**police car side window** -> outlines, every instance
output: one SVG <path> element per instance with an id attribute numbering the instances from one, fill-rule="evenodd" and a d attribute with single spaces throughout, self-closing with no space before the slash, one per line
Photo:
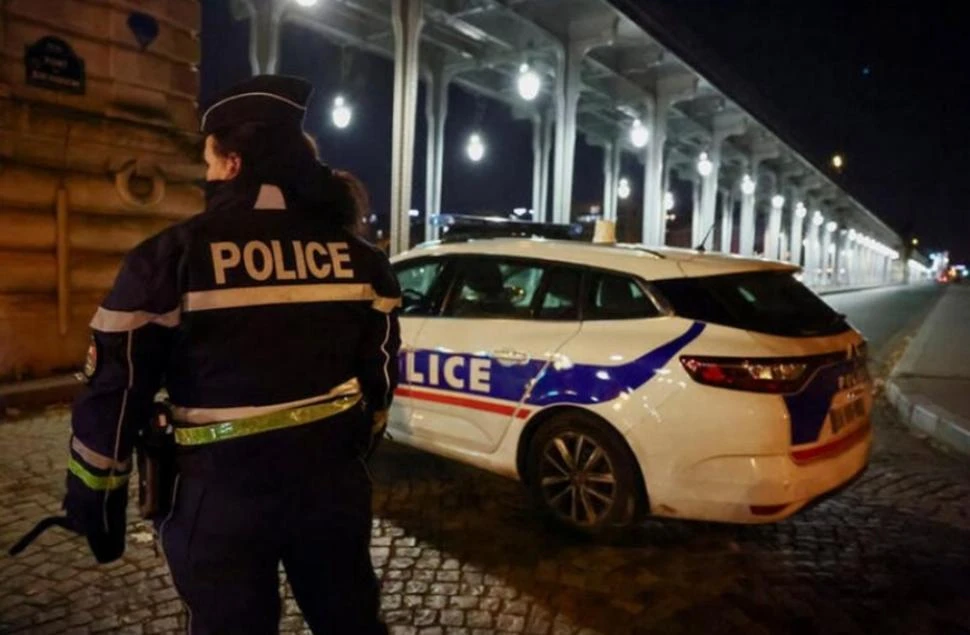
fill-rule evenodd
<path id="1" fill-rule="evenodd" d="M 583 315 L 585 320 L 607 320 L 649 318 L 658 316 L 660 313 L 654 303 L 634 279 L 624 276 L 595 272 L 590 275 Z"/>
<path id="2" fill-rule="evenodd" d="M 531 318 L 531 308 L 545 268 L 534 263 L 502 260 L 493 258 L 469 258 L 460 260 L 454 287 L 444 314 L 453 317 L 480 318 Z"/>
<path id="3" fill-rule="evenodd" d="M 444 266 L 444 260 L 437 259 L 401 263 L 395 267 L 395 272 L 402 290 L 402 313 L 406 315 L 432 315 L 436 310 L 435 294 L 436 284 Z"/>
<path id="4" fill-rule="evenodd" d="M 537 319 L 552 320 L 578 320 L 578 311 L 582 273 L 580 269 L 558 267 L 547 272 L 536 312 Z"/>

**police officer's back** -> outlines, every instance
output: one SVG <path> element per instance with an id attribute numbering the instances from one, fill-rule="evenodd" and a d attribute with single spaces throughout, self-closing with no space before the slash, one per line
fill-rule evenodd
<path id="1" fill-rule="evenodd" d="M 75 406 L 66 509 L 71 520 L 87 535 L 99 561 L 117 559 L 124 548 L 125 479 L 137 430 L 149 417 L 155 392 L 164 385 L 173 408 L 178 474 L 170 513 L 157 520 L 158 532 L 177 588 L 188 606 L 192 633 L 273 633 L 279 627 L 278 566 L 282 561 L 297 600 L 315 633 L 386 633 L 378 618 L 378 585 L 369 558 L 371 491 L 364 458 L 381 434 L 397 378 L 399 288 L 383 254 L 353 234 L 358 204 L 352 184 L 319 163 L 300 129 L 310 86 L 293 78 L 257 77 L 233 89 L 206 110 L 202 122 L 209 168 L 205 212 L 146 241 L 128 255 L 114 287 L 92 321 L 94 336 L 87 366 L 89 385 Z"/>

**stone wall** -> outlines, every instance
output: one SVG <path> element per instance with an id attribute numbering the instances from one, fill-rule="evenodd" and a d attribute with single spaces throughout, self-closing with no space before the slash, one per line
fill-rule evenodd
<path id="1" fill-rule="evenodd" d="M 0 383 L 77 369 L 82 362 L 89 334 L 87 323 L 112 282 L 124 253 L 143 239 L 178 220 L 202 210 L 200 150 L 195 102 L 198 91 L 200 4 L 195 0 L 0 0 Z M 66 42 L 66 58 L 83 60 L 83 88 L 78 86 L 76 69 L 56 50 Z M 46 37 L 56 38 L 53 49 L 35 46 Z"/>

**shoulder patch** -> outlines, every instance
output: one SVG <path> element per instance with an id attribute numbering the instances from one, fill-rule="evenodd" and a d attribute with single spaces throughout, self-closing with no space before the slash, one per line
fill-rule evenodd
<path id="1" fill-rule="evenodd" d="M 98 369 L 98 346 L 96 338 L 92 335 L 89 344 L 83 369 L 83 373 L 86 381 L 89 382 L 94 376 Z"/>

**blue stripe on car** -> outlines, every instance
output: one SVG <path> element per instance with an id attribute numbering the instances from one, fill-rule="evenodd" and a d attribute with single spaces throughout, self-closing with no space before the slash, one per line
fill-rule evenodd
<path id="1" fill-rule="evenodd" d="M 791 444 L 796 445 L 816 442 L 819 438 L 833 398 L 839 391 L 839 378 L 854 371 L 857 362 L 849 360 L 820 368 L 811 380 L 799 393 L 783 396 L 791 418 Z"/>
<path id="2" fill-rule="evenodd" d="M 467 387 L 468 369 L 472 358 L 489 358 L 483 354 L 477 355 L 422 349 L 412 351 L 414 370 L 427 380 L 430 376 L 430 355 L 437 355 L 440 360 L 449 357 L 461 357 L 465 360 L 460 374 L 467 386 L 463 389 L 457 389 L 440 380 L 437 384 L 413 384 L 413 388 L 424 386 L 465 394 L 476 395 L 518 403 L 522 398 L 528 383 L 536 377 L 536 383 L 525 403 L 530 405 L 543 406 L 555 403 L 596 404 L 616 399 L 622 393 L 635 391 L 645 384 L 681 350 L 703 332 L 705 324 L 695 321 L 685 333 L 636 359 L 623 364 L 613 365 L 597 365 L 574 363 L 559 369 L 544 360 L 531 360 L 526 363 L 507 365 L 496 359 L 490 366 L 489 392 L 472 391 Z M 401 376 L 406 376 L 406 360 L 403 352 L 400 357 Z"/>

